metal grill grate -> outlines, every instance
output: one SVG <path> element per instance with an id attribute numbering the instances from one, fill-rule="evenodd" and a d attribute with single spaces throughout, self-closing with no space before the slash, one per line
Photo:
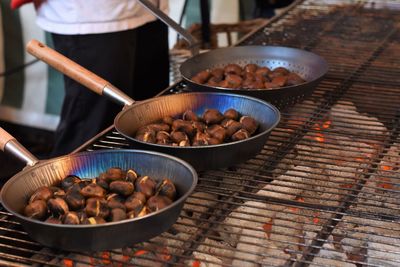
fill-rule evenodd
<path id="1" fill-rule="evenodd" d="M 385 1 L 371 2 L 359 1 L 349 5 L 347 1 L 305 1 L 298 3 L 263 28 L 244 39 L 239 45 L 274 44 L 301 48 L 312 51 L 327 59 L 330 65 L 330 71 L 311 96 L 296 104 L 280 103 L 282 121 L 273 132 L 261 153 L 244 164 L 221 170 L 202 172 L 197 190 L 187 201 L 178 222 L 167 232 L 147 242 L 118 250 L 95 253 L 71 253 L 44 248 L 30 239 L 10 214 L 0 210 L 0 265 L 3 261 L 10 265 L 88 266 L 92 265 L 133 266 L 162 266 L 168 264 L 189 266 L 400 266 L 400 173 L 399 169 L 400 147 L 400 57 L 400 3 Z M 82 150 L 131 148 L 129 143 L 111 127 L 83 146 Z M 184 84 L 178 83 L 162 93 L 174 93 L 187 90 Z"/>

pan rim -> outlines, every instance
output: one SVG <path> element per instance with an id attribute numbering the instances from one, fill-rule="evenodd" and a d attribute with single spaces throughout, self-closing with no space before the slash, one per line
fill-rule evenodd
<path id="1" fill-rule="evenodd" d="M 135 142 L 145 145 L 150 145 L 156 147 L 168 149 L 178 150 L 201 149 L 208 149 L 216 147 L 222 147 L 227 146 L 233 144 L 239 144 L 251 140 L 255 139 L 272 131 L 279 123 L 281 119 L 281 114 L 278 108 L 272 104 L 264 100 L 254 97 L 245 95 L 241 95 L 233 93 L 217 92 L 189 92 L 177 94 L 180 96 L 191 95 L 221 95 L 229 97 L 233 97 L 242 98 L 254 101 L 264 105 L 270 108 L 274 113 L 276 119 L 272 125 L 267 129 L 252 136 L 246 139 L 242 140 L 219 144 L 214 145 L 196 146 L 175 146 L 158 144 L 141 141 L 123 132 L 118 125 L 119 118 L 132 109 L 138 106 L 147 104 L 155 99 L 160 98 L 164 98 L 176 96 L 174 94 L 170 95 L 156 97 L 137 102 L 125 108 L 118 113 L 114 120 L 114 126 L 119 133 L 128 139 L 134 139 Z"/>
<path id="2" fill-rule="evenodd" d="M 3 186 L 0 192 L 0 202 L 6 210 L 19 219 L 44 226 L 59 227 L 65 229 L 71 229 L 100 228 L 108 226 L 114 226 L 146 219 L 146 218 L 154 216 L 167 211 L 181 204 L 192 194 L 196 187 L 198 182 L 198 175 L 195 169 L 187 162 L 177 157 L 165 153 L 138 149 L 122 149 L 114 150 L 100 149 L 102 150 L 80 152 L 61 156 L 47 160 L 41 161 L 34 166 L 28 166 L 10 178 Z M 134 218 L 113 222 L 108 222 L 103 224 L 89 225 L 91 224 L 79 225 L 57 224 L 48 223 L 43 221 L 32 219 L 22 215 L 10 208 L 4 203 L 3 198 L 4 192 L 21 176 L 35 169 L 72 156 L 76 157 L 97 154 L 104 154 L 104 153 L 108 154 L 117 153 L 140 153 L 149 154 L 166 157 L 182 165 L 189 170 L 192 175 L 192 183 L 189 189 L 180 197 L 168 206 L 160 210 L 153 212 L 141 217 Z"/>
<path id="3" fill-rule="evenodd" d="M 217 48 L 194 56 L 186 60 L 180 65 L 179 70 L 181 75 L 184 80 L 195 85 L 203 87 L 211 88 L 223 91 L 254 92 L 270 92 L 279 91 L 285 89 L 290 90 L 294 90 L 294 88 L 315 82 L 319 80 L 326 75 L 329 70 L 329 65 L 326 59 L 315 53 L 305 50 L 294 47 L 274 45 L 246 45 L 242 46 L 238 46 Z M 183 70 L 186 64 L 188 64 L 192 61 L 196 60 L 201 57 L 205 54 L 213 54 L 217 53 L 222 50 L 226 51 L 227 50 L 236 51 L 234 50 L 251 49 L 255 50 L 258 49 L 269 49 L 267 48 L 282 49 L 297 51 L 306 54 L 319 60 L 323 64 L 323 68 L 321 68 L 321 72 L 318 76 L 311 80 L 302 83 L 297 85 L 286 86 L 277 88 L 265 89 L 262 88 L 258 89 L 228 88 L 216 86 L 211 86 L 194 82 L 192 79 L 183 74 Z"/>

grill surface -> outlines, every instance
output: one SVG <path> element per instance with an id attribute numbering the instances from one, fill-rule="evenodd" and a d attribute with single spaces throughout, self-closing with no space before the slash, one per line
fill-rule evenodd
<path id="1" fill-rule="evenodd" d="M 0 207 L 0 264 L 17 265 L 80 266 L 101 265 L 124 266 L 161 266 L 165 265 L 202 266 L 400 266 L 400 172 L 399 168 L 400 148 L 400 57 L 400 3 L 385 1 L 380 2 L 350 1 L 301 1 L 261 29 L 242 40 L 239 45 L 263 44 L 295 47 L 313 51 L 329 61 L 330 71 L 311 96 L 296 104 L 291 101 L 279 104 L 282 114 L 282 121 L 272 133 L 262 152 L 254 158 L 243 164 L 222 170 L 202 172 L 196 192 L 189 198 L 177 223 L 167 232 L 147 242 L 112 251 L 75 254 L 44 248 L 29 238 L 12 216 Z M 131 144 L 111 127 L 83 146 L 80 150 L 131 148 Z M 175 93 L 186 90 L 184 84 L 177 83 L 161 94 Z"/>

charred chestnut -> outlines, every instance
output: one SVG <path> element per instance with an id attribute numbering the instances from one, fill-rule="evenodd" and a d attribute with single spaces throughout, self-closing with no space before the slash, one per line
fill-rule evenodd
<path id="1" fill-rule="evenodd" d="M 45 201 L 43 200 L 35 200 L 27 205 L 24 209 L 24 212 L 25 216 L 29 217 L 29 218 L 41 220 L 44 219 L 47 213 L 47 206 Z"/>
<path id="2" fill-rule="evenodd" d="M 233 142 L 234 141 L 238 141 L 246 139 L 250 137 L 250 135 L 247 130 L 244 129 L 240 129 L 240 130 L 233 134 L 231 138 Z"/>
<path id="3" fill-rule="evenodd" d="M 156 195 L 149 198 L 146 204 L 148 209 L 152 212 L 154 212 L 162 209 L 166 207 L 172 203 L 172 200 L 169 198 L 165 196 L 160 195 Z"/>
<path id="4" fill-rule="evenodd" d="M 210 136 L 219 140 L 222 142 L 226 137 L 226 131 L 224 127 L 218 124 L 216 124 L 207 128 L 206 131 Z"/>
<path id="5" fill-rule="evenodd" d="M 192 110 L 188 110 L 184 112 L 182 116 L 183 120 L 188 121 L 198 121 L 199 119 L 199 118 L 196 113 L 195 114 Z"/>
<path id="6" fill-rule="evenodd" d="M 124 200 L 124 198 L 119 195 L 115 193 L 113 193 L 106 196 L 107 204 L 110 209 L 119 208 L 125 209 Z"/>
<path id="7" fill-rule="evenodd" d="M 206 126 L 203 122 L 195 121 L 196 122 L 192 122 L 192 126 L 195 130 L 196 133 L 200 132 L 204 132 L 205 128 L 206 130 Z"/>
<path id="8" fill-rule="evenodd" d="M 60 198 L 52 198 L 48 200 L 47 205 L 50 212 L 51 214 L 52 212 L 53 217 L 59 217 L 69 212 L 69 208 L 65 200 Z"/>
<path id="9" fill-rule="evenodd" d="M 88 185 L 81 189 L 80 194 L 87 198 L 96 197 L 97 197 L 101 198 L 105 196 L 105 191 L 102 187 L 97 184 L 92 183 Z"/>
<path id="10" fill-rule="evenodd" d="M 206 123 L 207 124 L 217 124 L 221 122 L 224 118 L 224 117 L 221 113 L 221 112 L 216 109 L 206 109 L 204 113 L 202 117 L 203 117 L 203 119 Z"/>
<path id="11" fill-rule="evenodd" d="M 75 212 L 71 211 L 66 214 L 65 215 L 63 219 L 63 223 L 65 224 L 76 225 L 80 224 L 80 220 L 78 214 Z"/>
<path id="12" fill-rule="evenodd" d="M 73 191 L 69 191 L 65 196 L 65 200 L 71 210 L 78 210 L 84 207 L 85 205 L 85 199 L 79 192 Z"/>
<path id="13" fill-rule="evenodd" d="M 118 208 L 114 208 L 116 209 L 112 209 L 110 213 L 110 220 L 114 222 L 117 221 L 123 220 L 127 218 L 127 214 L 126 214 L 125 210 Z"/>
<path id="14" fill-rule="evenodd" d="M 253 118 L 249 116 L 242 116 L 239 121 L 243 126 L 243 128 L 247 130 L 250 135 L 253 135 L 256 131 L 258 128 L 258 122 Z"/>
<path id="15" fill-rule="evenodd" d="M 111 191 L 126 197 L 127 196 L 131 195 L 134 191 L 134 186 L 131 182 L 125 181 L 112 181 L 109 186 Z"/>
<path id="16" fill-rule="evenodd" d="M 81 180 L 80 178 L 74 175 L 68 175 L 68 176 L 64 178 L 61 182 L 61 186 L 64 191 L 66 191 L 75 184 L 80 182 Z"/>
<path id="17" fill-rule="evenodd" d="M 174 200 L 177 194 L 175 186 L 171 180 L 167 178 L 164 178 L 158 186 L 157 189 L 156 195 L 166 196 L 167 197 L 172 200 Z"/>
<path id="18" fill-rule="evenodd" d="M 49 217 L 44 221 L 47 223 L 58 224 L 62 224 L 62 222 L 59 218 Z"/>
<path id="19" fill-rule="evenodd" d="M 186 121 L 181 119 L 178 119 L 173 122 L 172 127 L 171 127 L 173 132 L 177 131 L 179 132 L 183 132 L 187 135 L 189 136 L 193 136 L 195 134 L 195 130 L 193 127 L 191 122 L 190 121 Z M 172 139 L 172 136 L 171 137 Z"/>
<path id="20" fill-rule="evenodd" d="M 156 187 L 156 183 L 153 179 L 148 176 L 144 176 L 142 177 L 141 177 L 136 180 L 135 187 L 136 191 L 141 192 L 148 198 L 155 194 L 154 193 Z"/>
<path id="21" fill-rule="evenodd" d="M 99 224 L 103 224 L 107 222 L 103 219 L 105 218 L 99 217 L 89 217 L 87 218 L 81 223 L 86 224 L 90 224 L 94 225 Z"/>
<path id="22" fill-rule="evenodd" d="M 138 215 L 145 205 L 146 201 L 146 196 L 141 192 L 135 192 L 135 193 L 126 199 L 125 204 L 126 210 L 130 212 L 134 212 L 135 216 L 134 214 L 135 218 Z"/>
<path id="23" fill-rule="evenodd" d="M 173 131 L 172 133 L 171 131 L 170 137 L 172 141 L 179 144 L 182 140 L 183 141 L 189 140 L 188 135 L 187 137 L 186 133 L 179 131 Z"/>
<path id="24" fill-rule="evenodd" d="M 105 190 L 109 190 L 109 185 L 105 177 L 106 176 L 100 176 L 102 177 L 97 177 L 95 180 L 95 184 L 99 185 L 101 187 Z"/>
<path id="25" fill-rule="evenodd" d="M 59 198 L 64 198 L 66 193 L 65 192 L 64 190 L 58 187 L 54 186 L 50 186 L 49 189 L 53 192 L 53 196 L 54 198 L 61 197 Z"/>
<path id="26" fill-rule="evenodd" d="M 31 196 L 29 201 L 30 203 L 35 201 L 38 200 L 42 200 L 46 202 L 47 202 L 47 200 L 53 197 L 53 192 L 50 188 L 46 187 L 43 186 L 43 187 L 38 188 Z"/>
<path id="27" fill-rule="evenodd" d="M 104 218 L 108 216 L 109 214 L 109 210 L 106 199 L 101 198 L 89 198 L 88 200 L 87 198 L 86 204 L 85 211 L 88 217 L 99 217 Z"/>
<path id="28" fill-rule="evenodd" d="M 134 183 L 137 178 L 139 177 L 138 173 L 134 170 L 132 169 L 128 169 L 126 173 L 126 177 L 125 177 L 126 179 L 124 180 Z"/>
<path id="29" fill-rule="evenodd" d="M 126 174 L 122 169 L 117 167 L 112 167 L 114 168 L 110 168 L 106 170 L 105 176 L 107 181 L 110 182 L 117 180 L 122 180 L 124 179 Z"/>

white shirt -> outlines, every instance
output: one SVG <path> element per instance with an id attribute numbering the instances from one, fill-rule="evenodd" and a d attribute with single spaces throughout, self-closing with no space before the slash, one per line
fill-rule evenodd
<path id="1" fill-rule="evenodd" d="M 37 23 L 43 30 L 54 33 L 63 34 L 86 34 L 103 33 L 121 31 L 136 28 L 156 19 L 151 13 L 135 0 L 45 0 L 36 7 L 37 11 Z M 168 13 L 168 4 L 167 0 L 150 0 L 164 12 Z"/>

